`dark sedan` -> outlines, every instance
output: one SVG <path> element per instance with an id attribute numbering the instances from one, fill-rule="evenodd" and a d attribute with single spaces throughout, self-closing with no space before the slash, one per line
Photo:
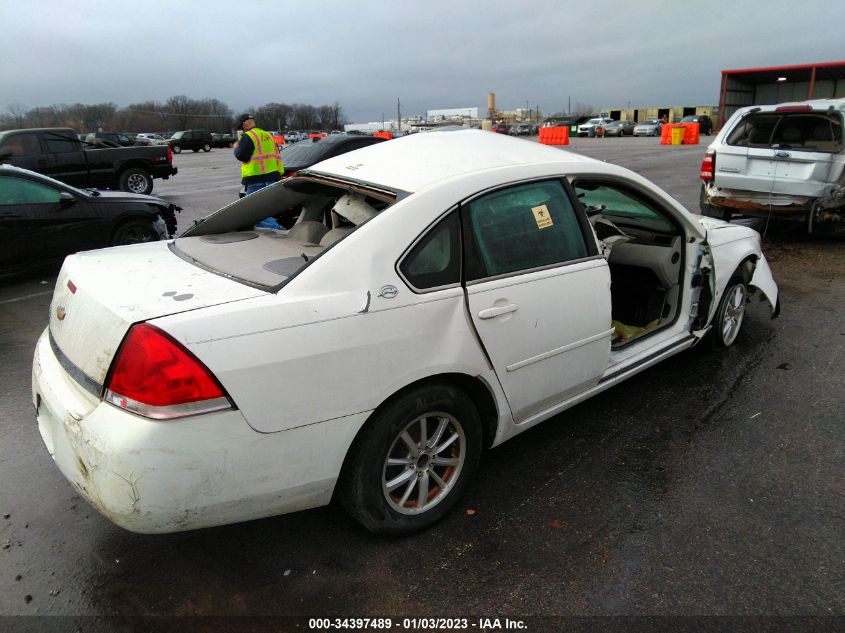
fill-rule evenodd
<path id="1" fill-rule="evenodd" d="M 713 124 L 710 117 L 702 115 L 689 115 L 684 117 L 679 121 L 682 123 L 699 123 L 699 131 L 701 135 L 710 135 L 713 130 Z"/>
<path id="2" fill-rule="evenodd" d="M 34 172 L 7 165 L 0 166 L 0 273 L 18 272 L 61 260 L 70 253 L 103 247 L 158 240 L 176 233 L 175 213 L 179 208 L 153 196 L 112 191 L 81 190 Z"/>

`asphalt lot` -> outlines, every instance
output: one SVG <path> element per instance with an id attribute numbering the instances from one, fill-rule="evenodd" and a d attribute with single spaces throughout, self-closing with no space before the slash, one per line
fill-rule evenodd
<path id="1" fill-rule="evenodd" d="M 386 541 L 368 535 L 336 506 L 179 535 L 137 536 L 109 523 L 78 496 L 52 463 L 39 437 L 30 400 L 30 364 L 35 341 L 45 326 L 54 273 L 3 282 L 0 286 L 0 412 L 0 545 L 0 616 L 29 615 L 107 616 L 170 615 L 431 616 L 845 616 L 845 322 L 845 251 L 842 239 L 808 238 L 798 227 L 769 225 L 763 246 L 781 289 L 782 316 L 772 322 L 764 305 L 753 303 L 735 346 L 717 355 L 691 349 L 485 454 L 476 479 L 457 511 L 431 530 L 410 538 Z M 652 138 L 574 139 L 570 149 L 629 167 L 650 178 L 692 210 L 697 209 L 699 165 L 705 146 L 661 146 Z M 181 226 L 237 198 L 239 170 L 228 149 L 206 154 L 185 153 L 174 157 L 180 173 L 169 182 L 156 181 L 155 194 L 182 205 Z M 823 627 L 839 626 L 839 620 L 823 620 Z"/>

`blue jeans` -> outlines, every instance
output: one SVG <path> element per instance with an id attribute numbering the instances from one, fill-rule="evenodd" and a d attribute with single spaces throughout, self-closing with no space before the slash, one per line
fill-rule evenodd
<path id="1" fill-rule="evenodd" d="M 273 217 L 269 217 L 262 220 L 255 225 L 258 228 L 269 228 L 279 230 L 284 229 Z M 247 196 L 273 183 L 271 182 L 260 182 L 258 183 L 253 183 L 246 186 L 245 195 Z"/>

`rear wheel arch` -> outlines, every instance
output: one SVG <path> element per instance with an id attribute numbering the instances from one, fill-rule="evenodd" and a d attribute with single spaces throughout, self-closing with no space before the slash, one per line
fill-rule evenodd
<path id="1" fill-rule="evenodd" d="M 423 387 L 430 385 L 447 385 L 458 389 L 466 395 L 476 408 L 481 422 L 483 437 L 483 448 L 489 448 L 495 439 L 498 423 L 498 412 L 493 395 L 489 389 L 480 379 L 465 374 L 452 373 L 433 375 L 410 383 L 393 393 L 382 401 L 370 415 L 367 420 L 358 431 L 347 451 L 341 470 L 341 479 L 349 461 L 361 439 L 368 430 L 369 424 L 379 413 L 406 394 Z"/>
<path id="2" fill-rule="evenodd" d="M 358 432 L 347 452 L 335 488 L 334 497 L 354 519 L 375 533 L 394 536 L 405 535 L 427 528 L 443 518 L 457 504 L 472 478 L 487 440 L 489 423 L 483 419 L 492 404 L 492 397 L 475 378 L 455 374 L 439 374 L 416 381 L 395 392 L 376 408 Z M 441 437 L 447 438 L 438 446 Z"/>

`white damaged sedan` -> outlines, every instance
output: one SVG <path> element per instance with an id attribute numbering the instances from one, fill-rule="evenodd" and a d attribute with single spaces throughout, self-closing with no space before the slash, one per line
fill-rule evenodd
<path id="1" fill-rule="evenodd" d="M 216 212 L 175 240 L 79 253 L 65 259 L 51 304 L 49 324 L 36 347 L 32 375 L 33 399 L 41 435 L 56 464 L 80 494 L 115 524 L 136 532 L 170 532 L 247 520 L 323 505 L 335 497 L 362 525 L 378 533 L 403 534 L 431 526 L 455 505 L 476 468 L 481 452 L 707 338 L 717 348 L 735 342 L 750 297 L 766 300 L 777 315 L 778 291 L 754 230 L 691 214 L 663 191 L 631 171 L 571 153 L 483 131 L 412 135 L 330 159 Z M 261 218 L 294 210 L 299 220 L 289 232 L 252 228 Z"/>

